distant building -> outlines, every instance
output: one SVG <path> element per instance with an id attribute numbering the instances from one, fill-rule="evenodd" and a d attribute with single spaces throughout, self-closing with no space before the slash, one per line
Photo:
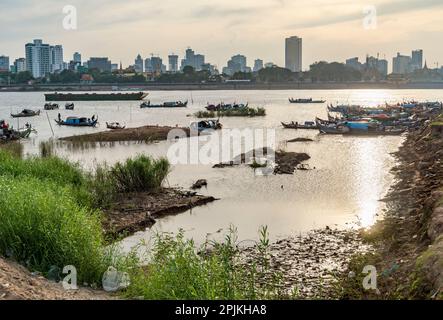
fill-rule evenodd
<path id="1" fill-rule="evenodd" d="M 178 72 L 178 55 L 172 54 L 168 56 L 168 71 L 174 73 Z"/>
<path id="2" fill-rule="evenodd" d="M 290 70 L 294 72 L 302 72 L 302 38 L 295 36 L 285 39 L 285 67 Z"/>
<path id="3" fill-rule="evenodd" d="M 119 65 L 116 63 L 111 63 L 111 70 L 112 72 L 120 70 L 119 69 Z"/>
<path id="4" fill-rule="evenodd" d="M 200 54 L 197 54 L 190 48 L 186 50 L 185 58 L 182 60 L 181 65 L 181 70 L 183 70 L 185 66 L 189 66 L 193 67 L 196 71 L 198 71 L 202 70 L 202 67 L 205 63 L 205 56 Z"/>
<path id="5" fill-rule="evenodd" d="M 26 59 L 24 58 L 19 58 L 14 61 L 13 70 L 14 73 L 18 73 L 26 71 Z M 0 59 L 1 61 L 1 56 Z"/>
<path id="6" fill-rule="evenodd" d="M 34 78 L 40 78 L 45 76 L 51 72 L 51 52 L 50 45 L 47 44 L 43 44 L 42 40 L 37 39 L 32 42 L 25 45 L 26 61 L 26 70 L 31 72 Z"/>
<path id="7" fill-rule="evenodd" d="M 111 62 L 107 57 L 91 57 L 87 63 L 88 67 L 88 69 L 97 69 L 102 72 L 111 72 L 112 69 Z"/>
<path id="8" fill-rule="evenodd" d="M 81 59 L 81 54 L 77 52 L 76 51 L 73 55 L 73 60 L 75 63 L 79 63 L 81 65 L 82 60 Z"/>
<path id="9" fill-rule="evenodd" d="M 249 72 L 252 70 L 251 69 L 247 67 L 247 58 L 244 56 L 239 54 L 234 56 L 227 62 L 227 67 L 223 68 L 223 73 L 231 76 L 237 72 Z"/>
<path id="10" fill-rule="evenodd" d="M 8 72 L 10 70 L 9 57 L 7 56 L 0 56 L 0 72 Z"/>
<path id="11" fill-rule="evenodd" d="M 202 70 L 209 71 L 210 74 L 212 75 L 216 75 L 218 74 L 218 70 L 217 70 L 216 66 L 213 65 L 209 63 L 206 63 L 202 65 Z"/>
<path id="12" fill-rule="evenodd" d="M 277 65 L 272 62 L 267 62 L 269 63 L 265 63 L 265 68 L 270 68 L 277 67 Z"/>
<path id="13" fill-rule="evenodd" d="M 163 73 L 166 71 L 166 67 L 163 63 L 162 59 L 159 57 L 151 57 L 150 61 L 153 73 Z"/>
<path id="14" fill-rule="evenodd" d="M 153 73 L 153 68 L 152 63 L 150 58 L 146 58 L 148 59 L 145 59 L 145 72 L 149 73 Z"/>
<path id="15" fill-rule="evenodd" d="M 62 71 L 65 68 L 63 58 L 63 47 L 60 45 L 56 45 L 54 46 L 50 46 L 50 72 L 53 73 Z"/>
<path id="16" fill-rule="evenodd" d="M 396 74 L 406 74 L 411 72 L 411 65 L 412 61 L 411 57 L 402 55 L 399 52 L 396 57 L 393 58 L 393 73 Z"/>
<path id="17" fill-rule="evenodd" d="M 423 69 L 423 50 L 414 50 L 413 52 L 412 50 L 411 67 L 411 71 L 419 70 Z"/>
<path id="18" fill-rule="evenodd" d="M 347 66 L 353 69 L 361 71 L 363 68 L 363 64 L 359 62 L 359 58 L 358 57 L 354 57 L 346 60 L 346 66 Z"/>
<path id="19" fill-rule="evenodd" d="M 142 73 L 144 70 L 144 65 L 143 60 L 140 54 L 139 53 L 135 60 L 134 67 L 135 72 L 140 73 Z"/>
<path id="20" fill-rule="evenodd" d="M 260 71 L 262 68 L 263 70 L 264 64 L 263 60 L 259 59 L 256 59 L 254 62 L 254 64 L 253 71 L 256 72 Z"/>
<path id="21" fill-rule="evenodd" d="M 385 77 L 387 76 L 388 72 L 388 61 L 385 59 L 379 59 L 377 63 L 377 69 L 382 76 Z"/>

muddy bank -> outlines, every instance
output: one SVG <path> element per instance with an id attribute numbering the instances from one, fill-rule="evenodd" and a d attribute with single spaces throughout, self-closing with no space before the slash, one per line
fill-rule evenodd
<path id="1" fill-rule="evenodd" d="M 60 140 L 72 142 L 107 142 L 130 141 L 146 141 L 150 142 L 166 140 L 170 131 L 176 129 L 183 130 L 189 137 L 189 128 L 176 127 L 160 126 L 142 126 L 144 127 L 133 128 L 129 128 L 118 130 L 105 131 L 96 133 L 72 136 L 60 138 Z"/>
<path id="2" fill-rule="evenodd" d="M 104 291 L 98 291 L 86 288 L 81 288 L 75 291 L 65 291 L 61 284 L 49 281 L 39 274 L 32 273 L 22 266 L 14 262 L 0 258 L 0 300 L 102 300 L 115 299 Z"/>
<path id="3" fill-rule="evenodd" d="M 250 151 L 239 155 L 231 161 L 227 163 L 221 163 L 213 166 L 213 168 L 220 168 L 231 167 L 243 164 L 248 164 L 254 168 L 263 168 L 264 170 L 268 170 L 272 173 L 277 174 L 293 174 L 295 170 L 299 169 L 302 170 L 306 170 L 307 166 L 302 166 L 302 163 L 310 159 L 309 155 L 305 153 L 301 153 L 280 151 L 275 151 L 275 159 L 267 160 L 268 159 L 261 160 L 262 162 L 258 163 L 261 158 L 266 158 L 270 155 L 272 150 L 266 147 L 264 148 Z"/>
<path id="4" fill-rule="evenodd" d="M 376 266 L 379 273 L 378 284 L 379 293 L 364 291 L 359 288 L 345 286 L 347 297 L 354 298 L 417 299 L 443 299 L 443 168 L 442 164 L 443 146 L 443 137 L 440 133 L 435 134 L 429 123 L 422 125 L 420 129 L 410 133 L 403 145 L 395 155 L 400 163 L 393 170 L 398 182 L 393 186 L 385 200 L 388 207 L 385 218 L 370 230 L 365 236 L 377 249 L 373 255 L 359 258 L 360 262 L 354 265 L 354 272 L 361 272 L 362 265 L 371 264 Z"/>
<path id="5" fill-rule="evenodd" d="M 289 295 L 295 294 L 295 298 L 304 299 L 331 299 L 330 293 L 337 282 L 336 274 L 344 272 L 353 254 L 367 252 L 370 246 L 364 244 L 357 231 L 351 230 L 346 230 L 330 229 L 329 227 L 325 229 L 313 231 L 305 235 L 282 239 L 270 245 L 270 253 L 269 260 L 271 268 L 271 272 L 276 272 L 282 274 L 283 286 L 283 291 Z M 256 247 L 250 247 L 242 250 L 242 257 L 246 265 L 249 265 L 261 257 Z M 269 274 L 269 279 L 261 279 L 262 281 L 271 279 L 272 274 Z"/>
<path id="6" fill-rule="evenodd" d="M 131 234 L 151 227 L 156 223 L 156 219 L 171 215 L 182 213 L 195 207 L 207 204 L 216 200 L 215 198 L 196 194 L 195 192 L 186 192 L 175 189 L 163 189 L 156 192 L 151 192 L 124 194 L 118 196 L 115 202 L 110 209 L 105 211 L 103 226 L 106 234 L 113 238 L 118 236 Z"/>

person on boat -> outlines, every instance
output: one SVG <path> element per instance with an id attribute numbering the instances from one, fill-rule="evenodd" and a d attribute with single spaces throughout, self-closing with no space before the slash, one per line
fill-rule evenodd
<path id="1" fill-rule="evenodd" d="M 58 119 L 60 123 L 61 121 L 61 115 L 62 114 L 58 113 Z"/>
<path id="2" fill-rule="evenodd" d="M 95 115 L 93 115 L 91 120 L 92 120 L 93 123 L 95 120 Z"/>

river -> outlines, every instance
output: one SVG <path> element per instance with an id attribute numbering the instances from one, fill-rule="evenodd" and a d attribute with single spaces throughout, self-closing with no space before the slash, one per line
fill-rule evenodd
<path id="1" fill-rule="evenodd" d="M 149 97 L 152 103 L 179 100 L 189 100 L 189 107 L 185 109 L 139 109 L 139 102 L 76 102 L 74 111 L 66 111 L 61 103 L 61 110 L 44 112 L 38 117 L 17 120 L 10 117 L 11 112 L 19 112 L 24 108 L 43 109 L 44 97 L 42 92 L 21 93 L 9 92 L 0 92 L 0 118 L 9 121 L 14 127 L 21 126 L 28 120 L 39 133 L 22 142 L 26 154 L 37 154 L 40 141 L 72 135 L 105 130 L 105 122 L 119 121 L 129 127 L 148 125 L 188 126 L 194 119 L 188 115 L 202 109 L 207 103 L 230 102 L 249 102 L 250 106 L 264 107 L 267 112 L 266 117 L 248 118 L 222 118 L 221 122 L 227 129 L 262 128 L 275 129 L 277 144 L 288 151 L 304 152 L 312 156 L 308 162 L 313 171 L 296 171 L 294 175 L 258 176 L 247 166 L 218 169 L 213 169 L 211 165 L 174 165 L 166 183 L 167 186 L 189 188 L 197 179 L 208 179 L 208 187 L 201 190 L 202 194 L 215 196 L 221 200 L 179 215 L 160 219 L 152 230 L 137 233 L 122 242 L 128 248 L 150 237 L 153 231 L 174 232 L 182 229 L 199 244 L 209 235 L 219 236 L 232 225 L 237 228 L 239 240 L 257 239 L 259 226 L 267 224 L 272 240 L 327 226 L 334 227 L 371 226 L 383 210 L 383 203 L 379 201 L 385 195 L 393 181 L 390 170 L 396 163 L 391 154 L 396 151 L 403 141 L 403 137 L 367 137 L 321 136 L 317 131 L 305 130 L 283 130 L 281 121 L 304 121 L 327 117 L 326 104 L 295 105 L 288 102 L 288 97 L 324 99 L 329 103 L 345 103 L 369 106 L 412 99 L 423 101 L 443 100 L 443 90 L 348 90 L 274 91 L 153 91 Z M 111 164 L 142 153 L 156 157 L 165 156 L 173 142 L 166 141 L 157 143 L 119 143 L 88 148 L 73 149 L 61 143 L 56 150 L 57 154 L 74 161 L 79 161 L 87 170 L 104 161 Z M 70 115 L 88 116 L 97 115 L 101 125 L 97 128 L 73 128 L 56 126 L 54 120 L 59 112 L 63 118 Z M 314 142 L 300 143 L 286 143 L 284 141 L 298 137 L 312 138 Z"/>

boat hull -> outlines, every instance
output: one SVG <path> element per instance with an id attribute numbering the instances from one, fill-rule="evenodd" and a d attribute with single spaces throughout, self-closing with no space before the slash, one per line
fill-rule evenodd
<path id="1" fill-rule="evenodd" d="M 135 93 L 85 93 L 77 94 L 69 93 L 65 94 L 59 93 L 49 94 L 45 94 L 46 101 L 139 101 L 143 99 L 148 96 L 148 93 L 140 92 Z"/>

